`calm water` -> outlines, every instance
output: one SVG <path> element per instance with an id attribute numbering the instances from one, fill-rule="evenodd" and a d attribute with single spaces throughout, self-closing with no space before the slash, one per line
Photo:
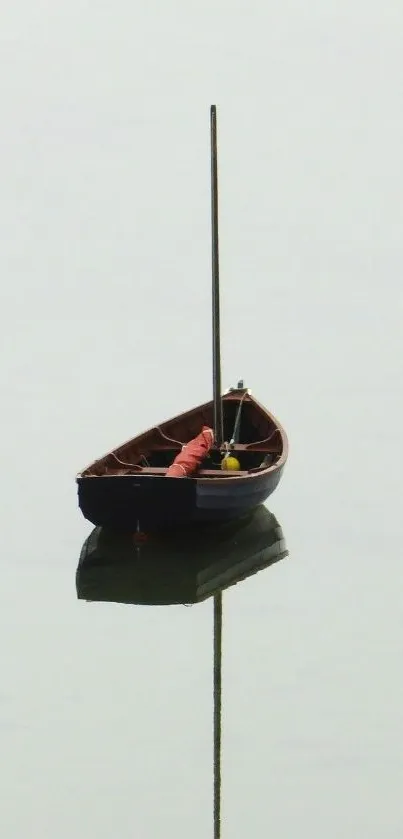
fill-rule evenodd
<path id="1" fill-rule="evenodd" d="M 210 240 L 208 105 L 219 105 L 221 211 L 223 382 L 225 388 L 242 376 L 257 398 L 277 414 L 290 436 L 290 461 L 270 507 L 283 528 L 291 557 L 226 592 L 224 600 L 223 671 L 223 838 L 304 836 L 310 839 L 402 839 L 402 685 L 403 622 L 401 605 L 402 319 L 402 64 L 400 36 L 403 10 L 334 3 L 270 11 L 257 2 L 246 18 L 244 8 L 168 6 L 135 11 L 122 0 L 112 9 L 86 10 L 75 0 L 60 9 L 47 1 L 33 7 L 26 1 L 5 7 L 2 86 L 0 371 L 2 384 L 1 671 L 0 708 L 2 768 L 0 833 L 9 839 L 33 836 L 84 839 L 177 837 L 203 839 L 212 835 L 212 602 L 163 608 L 82 602 L 76 597 L 75 572 L 82 543 L 92 529 L 77 510 L 74 474 L 123 439 L 210 397 Z"/>

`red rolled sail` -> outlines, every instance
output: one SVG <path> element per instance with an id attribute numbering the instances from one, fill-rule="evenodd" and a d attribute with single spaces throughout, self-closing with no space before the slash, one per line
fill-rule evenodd
<path id="1" fill-rule="evenodd" d="M 201 433 L 196 437 L 183 446 L 181 451 L 168 469 L 166 476 L 171 477 L 186 477 L 192 475 L 197 469 L 202 461 L 208 454 L 214 443 L 214 434 L 212 429 L 204 425 Z"/>

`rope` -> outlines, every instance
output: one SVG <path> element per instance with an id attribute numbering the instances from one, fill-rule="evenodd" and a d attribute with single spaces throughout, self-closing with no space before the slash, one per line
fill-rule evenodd
<path id="1" fill-rule="evenodd" d="M 229 443 L 226 441 L 224 441 L 221 451 L 225 451 L 224 459 L 230 457 L 233 450 L 233 445 L 237 442 L 235 438 L 238 436 L 240 424 L 241 417 L 241 413 L 242 405 L 245 399 L 249 395 L 246 390 L 239 402 L 235 418 L 235 422 L 233 431 L 232 436 Z"/>
<path id="2" fill-rule="evenodd" d="M 111 452 L 110 455 L 112 457 L 121 465 L 133 468 L 134 469 L 141 469 L 141 467 L 137 464 L 130 463 L 122 461 L 115 453 Z"/>
<path id="3" fill-rule="evenodd" d="M 155 428 L 166 441 L 175 443 L 182 447 L 184 446 L 183 442 L 174 439 L 168 436 L 163 432 L 159 426 L 155 426 Z"/>
<path id="4" fill-rule="evenodd" d="M 221 591 L 214 596 L 214 670 L 213 668 L 214 682 L 213 692 L 214 700 L 214 813 L 214 839 L 220 839 L 221 833 L 221 699 L 222 677 L 222 593 Z"/>
<path id="5" fill-rule="evenodd" d="M 253 441 L 248 444 L 247 443 L 248 448 L 252 448 L 254 446 L 263 445 L 264 443 L 268 443 L 276 433 L 280 433 L 280 429 L 276 427 L 271 433 L 270 435 L 262 440 L 257 441 Z"/>

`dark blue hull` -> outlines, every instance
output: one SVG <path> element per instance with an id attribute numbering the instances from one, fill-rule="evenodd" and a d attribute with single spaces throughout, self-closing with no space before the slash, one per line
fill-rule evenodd
<path id="1" fill-rule="evenodd" d="M 278 485 L 283 469 L 283 465 L 243 479 L 225 478 L 220 479 L 172 478 L 154 475 L 83 477 L 77 478 L 79 506 L 85 518 L 95 525 L 117 529 L 134 531 L 138 528 L 144 530 L 170 526 L 186 525 L 194 522 L 223 521 L 236 518 L 266 501 Z"/>

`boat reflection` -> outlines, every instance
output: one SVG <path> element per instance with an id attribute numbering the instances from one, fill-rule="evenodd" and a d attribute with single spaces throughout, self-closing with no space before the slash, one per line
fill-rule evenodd
<path id="1" fill-rule="evenodd" d="M 97 526 L 83 544 L 76 574 L 77 599 L 139 605 L 158 605 L 191 604 L 202 601 L 288 556 L 283 531 L 275 516 L 262 505 L 238 520 L 220 524 L 206 524 L 184 530 L 140 535 L 111 531 Z"/>

